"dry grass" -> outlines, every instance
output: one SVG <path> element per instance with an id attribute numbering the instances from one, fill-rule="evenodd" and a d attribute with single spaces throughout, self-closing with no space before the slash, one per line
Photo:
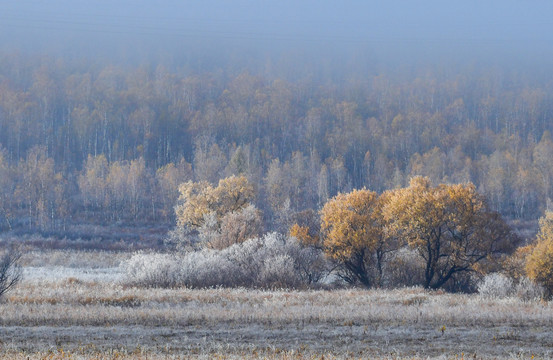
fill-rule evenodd
<path id="1" fill-rule="evenodd" d="M 291 323 L 312 324 L 348 324 L 374 326 L 425 323 L 431 325 L 470 326 L 474 324 L 485 325 L 519 326 L 523 324 L 535 326 L 545 326 L 553 324 L 553 305 L 545 302 L 525 302 L 515 299 L 492 300 L 473 295 L 433 293 L 418 289 L 380 290 L 369 291 L 357 289 L 326 291 L 322 290 L 302 291 L 272 291 L 240 289 L 162 289 L 129 287 L 115 283 L 90 282 L 71 277 L 60 281 L 25 282 L 9 294 L 0 310 L 0 322 L 5 326 L 25 325 L 42 326 L 92 325 L 101 326 L 108 324 L 158 326 L 181 326 L 199 323 L 204 325 L 211 323 L 266 324 L 287 325 Z"/>
<path id="2" fill-rule="evenodd" d="M 244 359 L 245 360 L 253 359 L 280 360 L 334 360 L 346 358 L 351 359 L 394 360 L 456 360 L 483 359 L 477 355 L 471 354 L 443 355 L 434 357 L 414 355 L 404 357 L 392 354 L 383 356 L 368 356 L 349 353 L 344 356 L 336 356 L 331 353 L 314 354 L 301 351 L 288 351 L 265 349 L 259 349 L 253 350 L 249 353 L 230 354 L 222 352 L 215 352 L 207 354 L 197 354 L 173 355 L 145 352 L 139 349 L 131 352 L 121 350 L 99 351 L 93 351 L 89 348 L 84 348 L 73 352 L 65 351 L 61 349 L 35 353 L 21 352 L 11 352 L 0 355 L 0 360 L 76 360 L 80 359 L 95 360 L 174 360 L 197 359 L 234 360 Z M 517 354 L 512 354 L 504 356 L 492 358 L 504 360 L 541 359 L 533 355 L 527 356 Z"/>
<path id="3" fill-rule="evenodd" d="M 106 276 L 101 268 L 63 271 L 60 262 L 56 262 L 56 272 L 51 267 L 43 268 L 44 276 L 31 276 L 6 296 L 0 307 L 0 359 L 145 359 L 216 358 L 317 359 L 322 358 L 439 359 L 478 358 L 553 358 L 553 304 L 545 302 L 526 302 L 516 299 L 492 300 L 473 295 L 456 295 L 424 291 L 420 289 L 380 290 L 291 291 L 283 290 L 269 291 L 238 289 L 155 289 L 128 287 L 115 280 L 116 276 Z M 35 266 L 29 273 L 40 272 Z"/>
<path id="4" fill-rule="evenodd" d="M 110 268 L 117 267 L 122 261 L 130 258 L 133 254 L 126 252 L 88 251 L 52 250 L 32 250 L 24 252 L 21 261 L 22 266 L 29 267 L 52 267 L 56 266 L 70 268 Z"/>

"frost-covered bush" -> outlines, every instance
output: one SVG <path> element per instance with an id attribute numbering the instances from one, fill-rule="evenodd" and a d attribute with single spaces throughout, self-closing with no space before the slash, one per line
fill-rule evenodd
<path id="1" fill-rule="evenodd" d="M 542 299 L 545 295 L 545 289 L 528 278 L 524 277 L 520 278 L 518 282 L 514 281 L 509 277 L 500 273 L 493 273 L 485 276 L 478 284 L 478 293 L 482 296 L 494 299 L 499 299 L 511 297 L 515 297 L 525 301 L 536 301 Z"/>
<path id="2" fill-rule="evenodd" d="M 518 298 L 524 301 L 536 301 L 544 298 L 545 294 L 545 289 L 528 278 L 523 276 L 519 281 L 515 288 L 515 293 Z"/>
<path id="3" fill-rule="evenodd" d="M 275 233 L 269 233 L 263 237 L 248 240 L 241 244 L 236 244 L 220 251 L 221 256 L 229 260 L 232 264 L 236 266 L 235 271 L 234 285 L 245 286 L 268 287 L 295 287 L 303 283 L 307 283 L 302 276 L 302 261 L 301 252 L 302 248 L 295 238 L 291 238 Z"/>
<path id="4" fill-rule="evenodd" d="M 263 265 L 262 271 L 257 278 L 258 283 L 270 286 L 285 287 L 293 287 L 299 284 L 300 280 L 294 266 L 294 260 L 288 255 L 278 255 L 268 258 L 267 260 Z"/>
<path id="5" fill-rule="evenodd" d="M 248 287 L 295 287 L 316 282 L 322 279 L 327 273 L 328 267 L 321 250 L 302 247 L 296 239 L 275 233 L 269 233 L 260 238 L 251 239 L 220 250 L 204 248 L 200 250 L 169 255 L 165 254 L 152 254 L 138 253 L 122 265 L 127 283 L 145 286 L 156 286 L 165 287 L 169 286 L 206 287 L 224 286 L 229 287 L 241 286 Z"/>
<path id="6" fill-rule="evenodd" d="M 325 279 L 329 274 L 331 270 L 330 264 L 320 249 L 308 246 L 306 247 L 301 247 L 294 257 L 296 262 L 296 267 L 302 283 L 311 284 L 318 283 Z"/>
<path id="7" fill-rule="evenodd" d="M 121 266 L 125 275 L 126 282 L 136 286 L 159 287 L 173 287 L 179 285 L 182 281 L 181 276 L 180 261 L 176 256 L 168 254 L 144 253 L 140 252 L 135 254 L 128 260 L 122 263 Z"/>
<path id="8" fill-rule="evenodd" d="M 237 271 L 236 266 L 227 259 L 221 256 L 219 251 L 207 249 L 202 249 L 204 250 L 192 252 L 179 256 L 179 268 L 181 281 L 179 285 L 201 288 L 204 287 L 227 286 L 234 286 L 233 279 Z"/>
<path id="9" fill-rule="evenodd" d="M 510 297 L 514 295 L 515 291 L 515 287 L 514 283 L 512 279 L 500 273 L 494 273 L 487 275 L 478 283 L 477 288 L 479 294 L 484 297 L 489 298 L 496 299 L 500 299 Z"/>

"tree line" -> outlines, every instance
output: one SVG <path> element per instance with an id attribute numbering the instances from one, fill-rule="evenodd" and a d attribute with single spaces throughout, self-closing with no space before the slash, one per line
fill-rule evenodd
<path id="1" fill-rule="evenodd" d="M 542 215 L 553 190 L 552 87 L 551 76 L 498 67 L 449 69 L 421 67 L 397 74 L 390 70 L 353 79 L 300 78 L 294 81 L 246 72 L 217 71 L 201 73 L 158 66 L 126 67 L 4 53 L 0 58 L 0 221 L 2 228 L 62 229 L 68 224 L 86 222 L 173 223 L 179 184 L 191 180 L 213 184 L 230 175 L 245 175 L 258 193 L 254 204 L 262 211 L 264 228 L 279 230 L 287 215 L 319 210 L 334 195 L 365 187 L 378 193 L 408 185 L 409 179 L 417 175 L 427 176 L 432 184 L 470 182 L 487 197 L 491 208 L 509 218 L 536 219 Z"/>
<path id="2" fill-rule="evenodd" d="M 128 264 L 129 282 L 151 286 L 233 286 L 288 287 L 313 286 L 331 274 L 351 285 L 358 285 L 368 288 L 390 288 L 404 286 L 421 286 L 427 289 L 473 292 L 478 288 L 490 294 L 512 291 L 514 284 L 527 296 L 552 296 L 553 213 L 548 212 L 540 220 L 540 229 L 536 240 L 527 245 L 514 233 L 498 212 L 492 210 L 486 198 L 478 192 L 472 183 L 433 185 L 428 177 L 414 176 L 407 186 L 378 193 L 365 188 L 338 194 L 327 201 L 319 212 L 290 213 L 283 224 L 285 231 L 263 234 L 262 213 L 254 205 L 256 191 L 244 176 L 233 176 L 220 180 L 216 187 L 206 182 L 187 181 L 179 187 L 180 194 L 176 208 L 177 226 L 167 239 L 177 252 L 164 255 L 137 254 Z M 498 288 L 509 283 L 509 289 Z M 211 266 L 212 262 L 222 266 Z"/>

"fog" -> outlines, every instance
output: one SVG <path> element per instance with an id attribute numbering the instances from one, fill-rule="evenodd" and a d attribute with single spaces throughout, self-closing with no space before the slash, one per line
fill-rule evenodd
<path id="1" fill-rule="evenodd" d="M 265 75 L 294 77 L 305 71 L 317 71 L 335 74 L 346 72 L 361 74 L 386 67 L 408 68 L 414 65 L 458 64 L 465 65 L 480 63 L 544 66 L 553 52 L 553 3 L 548 1 L 385 1 L 259 1 L 247 0 L 225 1 L 177 1 L 125 0 L 119 1 L 63 0 L 43 1 L 23 0 L 0 2 L 0 49 L 2 53 L 18 52 L 74 59 L 85 59 L 135 65 L 161 63 L 174 68 L 184 67 L 198 71 L 212 71 L 220 68 L 270 73 Z"/>

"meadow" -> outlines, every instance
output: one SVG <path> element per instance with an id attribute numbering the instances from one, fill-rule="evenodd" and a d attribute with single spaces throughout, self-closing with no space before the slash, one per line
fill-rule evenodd
<path id="1" fill-rule="evenodd" d="M 418 288 L 364 290 L 352 288 L 290 290 L 282 289 L 269 290 L 236 288 L 189 289 L 185 288 L 162 289 L 129 286 L 118 264 L 132 256 L 129 252 L 43 250 L 26 252 L 22 259 L 24 279 L 15 289 L 7 294 L 0 304 L 0 359 L 149 359 L 214 358 L 321 359 L 365 358 L 388 359 L 459 359 L 463 358 L 502 359 L 553 358 L 553 303 L 542 301 L 523 301 L 517 298 L 492 299 L 475 294 L 450 294 L 438 291 L 431 292 Z"/>

